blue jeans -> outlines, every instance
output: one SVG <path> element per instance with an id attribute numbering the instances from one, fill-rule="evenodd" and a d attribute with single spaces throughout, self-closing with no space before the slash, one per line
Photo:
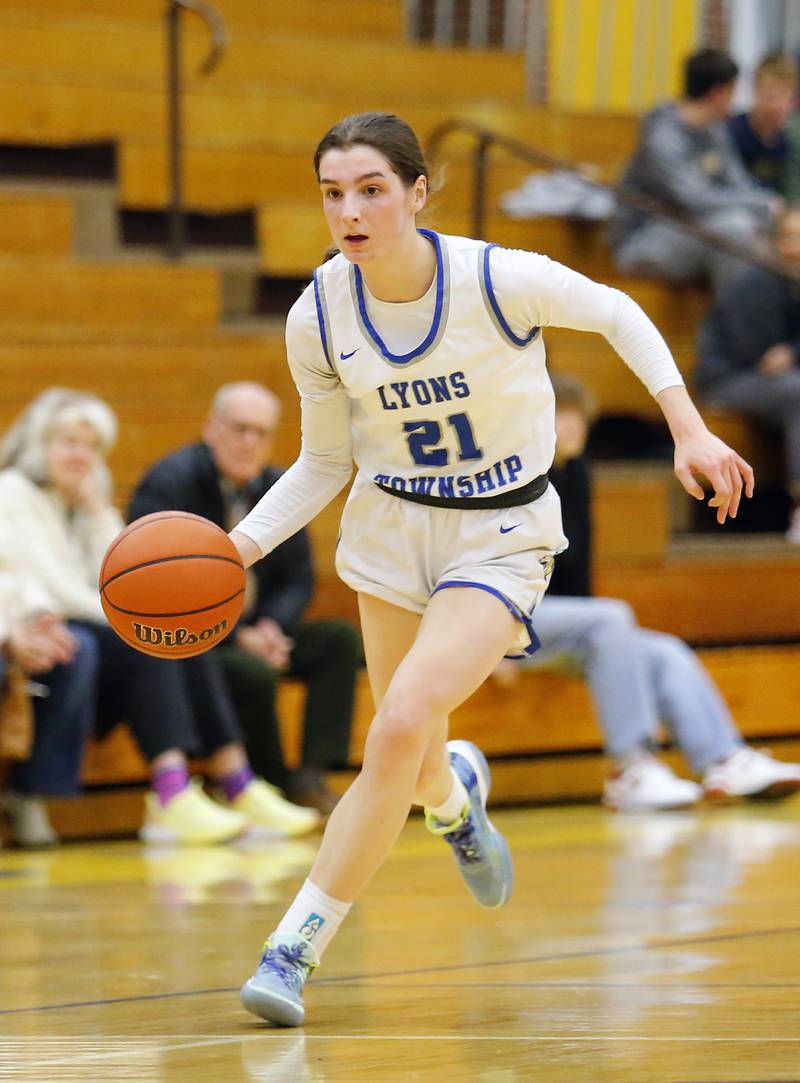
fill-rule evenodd
<path id="1" fill-rule="evenodd" d="M 93 637 L 82 628 L 69 625 L 78 642 L 76 654 L 70 663 L 56 666 L 47 673 L 35 676 L 32 680 L 48 689 L 47 696 L 34 698 L 34 739 L 32 751 L 28 760 L 15 764 L 10 774 L 9 788 L 25 795 L 69 797 L 80 793 L 80 774 L 85 742 L 94 724 L 96 678 L 99 654 Z M 3 678 L 4 662 L 0 661 L 0 682 Z"/>
<path id="2" fill-rule="evenodd" d="M 628 604 L 608 598 L 546 596 L 533 613 L 533 623 L 543 649 L 522 663 L 527 668 L 576 668 L 590 685 L 604 735 L 606 752 L 618 760 L 646 745 L 662 722 L 667 727 L 698 774 L 739 748 L 742 742 L 723 699 L 693 651 L 679 637 L 640 628 Z"/>

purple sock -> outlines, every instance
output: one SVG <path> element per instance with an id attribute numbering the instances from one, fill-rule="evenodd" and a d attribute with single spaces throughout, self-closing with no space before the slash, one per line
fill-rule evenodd
<path id="1" fill-rule="evenodd" d="M 153 773 L 152 787 L 158 796 L 161 806 L 166 806 L 168 802 L 189 785 L 189 773 L 186 765 L 161 768 Z"/>
<path id="2" fill-rule="evenodd" d="M 249 765 L 247 764 L 238 770 L 222 776 L 217 779 L 218 783 L 223 787 L 227 801 L 232 802 L 239 796 L 255 777 L 255 776 Z"/>

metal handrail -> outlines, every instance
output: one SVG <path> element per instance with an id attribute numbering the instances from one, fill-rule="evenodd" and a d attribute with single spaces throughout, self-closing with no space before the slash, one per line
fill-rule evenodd
<path id="1" fill-rule="evenodd" d="M 442 143 L 451 135 L 459 133 L 474 137 L 473 166 L 472 236 L 482 238 L 485 219 L 485 206 L 489 167 L 489 152 L 493 146 L 501 147 L 516 157 L 534 165 L 576 173 L 590 186 L 613 194 L 617 200 L 641 211 L 649 216 L 668 220 L 681 229 L 712 247 L 752 264 L 763 267 L 794 283 L 800 283 L 800 277 L 788 269 L 777 256 L 721 237 L 688 220 L 672 208 L 653 198 L 630 192 L 620 185 L 606 184 L 588 175 L 585 168 L 571 161 L 553 156 L 521 141 L 465 119 L 452 119 L 437 125 L 429 136 L 426 148 L 431 163 L 437 164 L 440 159 Z"/>
<path id="2" fill-rule="evenodd" d="M 204 0 L 168 0 L 166 16 L 168 121 L 167 126 L 167 151 L 169 182 L 168 215 L 169 225 L 167 253 L 170 258 L 177 260 L 182 258 L 186 245 L 186 234 L 183 193 L 182 77 L 181 62 L 180 19 L 182 10 L 200 15 L 209 27 L 211 38 L 210 48 L 197 74 L 207 76 L 219 63 L 227 44 L 227 32 L 223 18 L 219 11 Z"/>

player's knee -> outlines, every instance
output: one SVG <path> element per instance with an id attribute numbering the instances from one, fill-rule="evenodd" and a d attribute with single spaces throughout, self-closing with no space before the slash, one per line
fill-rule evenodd
<path id="1" fill-rule="evenodd" d="M 408 701 L 384 702 L 373 724 L 368 740 L 370 751 L 382 761 L 389 763 L 411 759 L 418 762 L 428 738 L 427 728 L 425 724 L 424 713 L 417 704 Z"/>

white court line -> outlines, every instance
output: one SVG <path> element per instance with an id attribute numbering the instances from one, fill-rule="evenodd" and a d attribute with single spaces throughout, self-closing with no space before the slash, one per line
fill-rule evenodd
<path id="1" fill-rule="evenodd" d="M 178 1050 L 208 1047 L 245 1042 L 270 1041 L 302 1036 L 305 1041 L 384 1041 L 521 1042 L 557 1043 L 562 1045 L 572 1043 L 634 1042 L 671 1043 L 725 1043 L 730 1044 L 753 1043 L 800 1043 L 800 1037 L 656 1036 L 588 1035 L 574 1036 L 525 1035 L 515 1036 L 460 1035 L 422 1035 L 306 1034 L 299 1030 L 292 1030 L 288 1034 L 222 1035 L 167 1044 L 172 1040 L 191 1037 L 179 1035 L 163 1036 L 166 1044 L 160 1045 L 161 1038 L 144 1036 L 140 1039 L 124 1038 L 117 1049 L 104 1052 L 80 1054 L 77 1050 L 66 1060 L 41 1059 L 40 1066 L 35 1063 L 25 1064 L 26 1068 L 50 1068 L 108 1060 L 136 1053 L 152 1056 L 168 1054 Z M 0 1054 L 5 1045 L 22 1044 L 27 1039 L 0 1039 Z M 93 1041 L 89 1039 L 74 1038 L 69 1039 L 59 1038 L 59 1043 L 66 1041 Z M 30 1040 L 41 1046 L 42 1038 L 32 1036 Z M 137 1041 L 150 1044 L 145 1048 L 137 1048 Z M 105 1036 L 102 1041 L 114 1041 Z"/>

